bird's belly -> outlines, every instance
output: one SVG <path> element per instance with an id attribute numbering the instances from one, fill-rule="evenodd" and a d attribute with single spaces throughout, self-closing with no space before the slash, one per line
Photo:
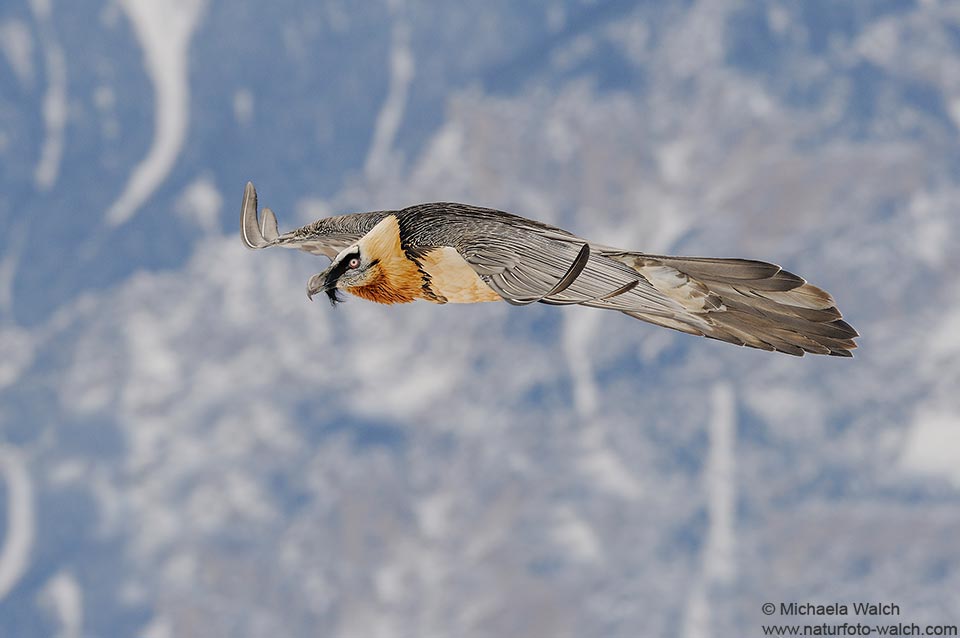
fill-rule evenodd
<path id="1" fill-rule="evenodd" d="M 429 252 L 420 259 L 420 267 L 429 277 L 429 288 L 433 294 L 451 303 L 470 303 L 499 301 L 503 298 L 487 285 L 453 247 L 440 247 Z"/>

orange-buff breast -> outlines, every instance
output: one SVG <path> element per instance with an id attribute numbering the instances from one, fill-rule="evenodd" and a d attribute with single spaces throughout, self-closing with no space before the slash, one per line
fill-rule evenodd
<path id="1" fill-rule="evenodd" d="M 441 247 L 431 251 L 422 257 L 420 261 L 421 268 L 429 277 L 429 285 L 431 292 L 451 303 L 470 303 L 500 301 L 502 297 L 488 286 L 453 247 Z"/>

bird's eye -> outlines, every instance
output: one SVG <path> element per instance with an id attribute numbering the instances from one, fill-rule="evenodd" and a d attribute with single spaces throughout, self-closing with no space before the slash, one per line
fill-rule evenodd
<path id="1" fill-rule="evenodd" d="M 357 269 L 360 265 L 360 259 L 356 257 L 352 257 L 348 262 L 348 268 L 353 269 Z"/>

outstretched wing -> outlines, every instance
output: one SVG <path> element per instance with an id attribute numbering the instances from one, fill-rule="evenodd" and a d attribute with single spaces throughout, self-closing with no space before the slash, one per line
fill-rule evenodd
<path id="1" fill-rule="evenodd" d="M 264 208 L 258 213 L 257 194 L 252 182 L 247 182 L 241 206 L 241 237 L 247 248 L 256 249 L 274 246 L 300 249 L 313 254 L 322 255 L 332 259 L 369 231 L 383 215 L 378 213 L 351 215 L 323 219 L 311 224 L 283 234 L 279 233 L 277 219 L 271 208 Z"/>
<path id="2" fill-rule="evenodd" d="M 457 249 L 480 277 L 508 302 L 520 305 L 535 302 L 559 305 L 578 304 L 618 311 L 661 326 L 742 345 L 796 355 L 811 353 L 850 356 L 858 333 L 842 319 L 830 294 L 773 264 L 751 260 L 672 257 L 622 251 L 590 243 L 558 229 L 526 227 L 512 219 L 495 233 L 466 237 Z"/>
<path id="3" fill-rule="evenodd" d="M 557 305 L 579 304 L 621 310 L 640 308 L 667 316 L 682 310 L 681 306 L 661 293 L 630 266 L 605 256 L 587 241 L 559 229 L 523 225 L 520 218 L 510 218 L 495 233 L 467 234 L 458 242 L 457 249 L 466 261 L 487 284 L 510 304 L 521 305 L 536 302 Z"/>

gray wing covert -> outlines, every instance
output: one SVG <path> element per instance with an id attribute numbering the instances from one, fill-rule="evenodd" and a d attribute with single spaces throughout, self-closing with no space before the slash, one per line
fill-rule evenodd
<path id="1" fill-rule="evenodd" d="M 653 314 L 672 315 L 681 308 L 653 287 L 632 268 L 591 249 L 589 242 L 558 229 L 528 228 L 512 224 L 480 233 L 465 233 L 456 247 L 467 262 L 484 281 L 507 301 L 519 305 L 538 302 L 556 305 L 578 304 L 617 310 L 644 310 Z"/>

